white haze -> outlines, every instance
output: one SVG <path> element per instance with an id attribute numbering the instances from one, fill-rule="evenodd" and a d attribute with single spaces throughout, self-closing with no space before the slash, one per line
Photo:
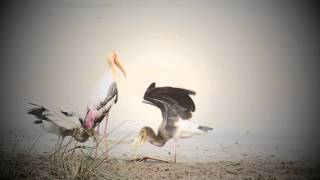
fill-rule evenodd
<path id="1" fill-rule="evenodd" d="M 294 34 L 288 32 L 288 24 L 284 24 L 285 19 L 278 18 L 276 13 L 272 9 L 254 5 L 236 3 L 232 4 L 206 1 L 155 1 L 101 1 L 97 2 L 81 1 L 58 1 L 41 8 L 31 8 L 17 14 L 12 25 L 16 34 L 12 45 L 11 61 L 5 65 L 6 73 L 4 90 L 6 103 L 4 111 L 14 112 L 5 116 L 11 118 L 5 129 L 21 128 L 28 129 L 38 129 L 32 122 L 33 117 L 27 115 L 28 102 L 74 110 L 84 114 L 91 89 L 107 70 L 105 59 L 109 51 L 116 50 L 128 74 L 126 80 L 118 70 L 116 75 L 119 91 L 119 102 L 111 109 L 110 122 L 111 129 L 124 120 L 132 120 L 136 123 L 126 123 L 121 129 L 127 131 L 137 131 L 141 127 L 147 125 L 156 129 L 161 120 L 161 113 L 157 108 L 142 103 L 144 92 L 151 82 L 156 82 L 158 86 L 174 86 L 194 90 L 198 93 L 193 98 L 197 107 L 193 117 L 195 122 L 212 127 L 219 132 L 247 132 L 285 135 L 289 134 L 302 135 L 309 131 L 310 125 L 304 121 L 309 92 L 307 88 L 311 85 L 305 79 L 308 73 L 299 68 L 301 63 L 296 57 L 297 50 L 292 41 Z"/>

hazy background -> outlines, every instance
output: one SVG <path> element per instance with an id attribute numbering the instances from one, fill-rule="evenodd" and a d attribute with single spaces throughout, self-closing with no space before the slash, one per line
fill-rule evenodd
<path id="1" fill-rule="evenodd" d="M 158 86 L 175 86 L 195 90 L 198 94 L 193 97 L 197 109 L 193 118 L 197 123 L 213 127 L 216 132 L 237 132 L 244 133 L 248 131 L 278 136 L 301 137 L 318 137 L 319 118 L 319 104 L 317 99 L 319 92 L 319 41 L 317 33 L 316 14 L 317 8 L 309 4 L 243 1 L 202 1 L 180 0 L 172 2 L 168 0 L 150 1 L 127 0 L 123 1 L 12 1 L 6 4 L 3 13 L 2 27 L 3 31 L 1 67 L 1 130 L 17 129 L 40 130 L 32 123 L 33 117 L 26 114 L 27 102 L 33 102 L 52 107 L 59 107 L 69 110 L 76 110 L 84 115 L 91 89 L 107 70 L 105 59 L 108 52 L 115 49 L 129 76 L 125 79 L 118 71 L 116 78 L 119 90 L 119 102 L 111 109 L 110 128 L 115 127 L 121 120 L 135 120 L 136 124 L 128 123 L 122 130 L 136 130 L 145 125 L 157 128 L 161 120 L 161 112 L 156 108 L 142 103 L 142 96 L 150 83 L 156 82 Z"/>

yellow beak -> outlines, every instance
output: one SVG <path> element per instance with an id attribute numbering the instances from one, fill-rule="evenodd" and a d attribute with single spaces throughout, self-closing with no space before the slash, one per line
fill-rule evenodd
<path id="1" fill-rule="evenodd" d="M 136 137 L 132 143 L 131 145 L 135 147 L 139 147 L 142 143 L 141 144 L 141 139 L 138 137 Z"/>
<path id="2" fill-rule="evenodd" d="M 126 77 L 126 73 L 118 58 L 116 55 L 115 60 L 116 61 L 114 61 L 116 66 L 120 69 L 124 76 L 125 77 Z"/>
<path id="3" fill-rule="evenodd" d="M 134 140 L 132 143 L 133 146 L 138 147 L 142 145 L 146 140 L 147 139 L 146 134 L 146 133 L 147 132 L 143 131 L 140 133 L 139 134 Z"/>

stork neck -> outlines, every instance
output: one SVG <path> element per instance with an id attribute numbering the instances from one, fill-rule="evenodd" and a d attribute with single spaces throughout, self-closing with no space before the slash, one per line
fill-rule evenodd
<path id="1" fill-rule="evenodd" d="M 115 67 L 114 69 L 113 65 L 109 65 L 109 68 L 107 72 L 106 71 L 106 76 L 110 76 L 113 81 L 115 80 Z"/>
<path id="2" fill-rule="evenodd" d="M 147 132 L 147 138 L 148 136 L 147 140 L 152 144 L 156 146 L 161 147 L 168 141 L 168 139 L 164 137 L 161 133 L 157 132 L 159 133 L 156 135 L 153 129 L 149 127 L 145 127 L 145 128 Z"/>
<path id="3" fill-rule="evenodd" d="M 112 69 L 111 68 L 109 69 L 105 72 L 100 80 L 97 84 L 96 86 L 99 87 L 97 86 L 102 86 L 109 82 L 113 82 L 115 79 L 115 74 L 114 74 Z"/>

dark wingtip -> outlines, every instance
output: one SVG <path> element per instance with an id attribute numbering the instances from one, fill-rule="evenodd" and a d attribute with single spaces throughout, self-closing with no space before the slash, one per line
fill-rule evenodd
<path id="1" fill-rule="evenodd" d="M 213 130 L 213 128 L 205 126 L 199 126 L 198 128 L 201 130 L 208 132 L 209 130 Z"/>
<path id="2" fill-rule="evenodd" d="M 146 91 L 148 91 L 155 88 L 156 86 L 155 82 L 154 82 L 150 84 Z"/>
<path id="3" fill-rule="evenodd" d="M 38 124 L 42 123 L 42 120 L 46 120 L 47 119 L 43 114 L 44 111 L 47 111 L 47 109 L 42 106 L 38 105 L 34 103 L 27 103 L 34 106 L 37 106 L 29 109 L 27 109 L 27 114 L 29 114 L 34 116 L 39 119 L 33 122 L 36 124 Z"/>
<path id="4" fill-rule="evenodd" d="M 40 124 L 44 122 L 41 120 L 37 120 L 33 122 L 35 123 L 33 124 Z"/>
<path id="5" fill-rule="evenodd" d="M 178 89 L 182 90 L 189 95 L 196 95 L 196 91 L 188 89 L 179 88 L 175 88 Z"/>
<path id="6" fill-rule="evenodd" d="M 29 102 L 28 104 L 35 106 L 42 109 L 42 110 L 46 110 L 46 108 L 42 106 L 35 103 L 31 103 Z M 31 108 L 27 110 L 30 115 L 30 113 L 29 112 L 37 108 Z"/>
<path id="7" fill-rule="evenodd" d="M 39 107 L 43 107 L 39 105 L 37 105 L 39 104 L 29 102 L 28 104 Z"/>
<path id="8" fill-rule="evenodd" d="M 59 111 L 66 116 L 70 115 L 68 113 L 68 112 L 61 110 Z"/>
<path id="9" fill-rule="evenodd" d="M 149 91 L 150 91 L 156 87 L 155 84 L 155 82 L 154 82 L 152 83 L 148 86 L 148 87 L 145 92 L 144 97 L 145 98 Z"/>
<path id="10" fill-rule="evenodd" d="M 81 118 L 78 119 L 81 125 L 85 124 L 84 123 L 83 119 Z"/>
<path id="11" fill-rule="evenodd" d="M 196 95 L 196 92 L 192 90 L 189 90 L 189 94 L 192 95 Z"/>

